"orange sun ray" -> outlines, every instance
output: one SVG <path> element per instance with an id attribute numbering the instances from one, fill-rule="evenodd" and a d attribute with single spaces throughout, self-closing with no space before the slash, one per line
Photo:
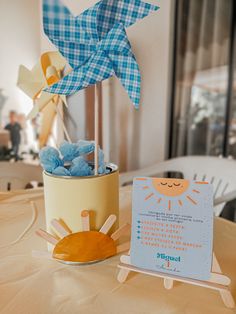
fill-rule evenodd
<path id="1" fill-rule="evenodd" d="M 195 189 L 191 190 L 195 193 L 198 193 L 199 195 L 200 191 L 198 190 Z"/>
<path id="2" fill-rule="evenodd" d="M 144 178 L 136 178 L 136 180 L 141 181 L 146 181 L 148 179 Z"/>
<path id="3" fill-rule="evenodd" d="M 156 201 L 158 201 L 159 204 L 162 200 L 162 198 L 160 198 Z"/>
<path id="4" fill-rule="evenodd" d="M 171 200 L 169 200 L 168 203 L 168 210 L 171 210 Z"/>
<path id="5" fill-rule="evenodd" d="M 143 190 L 149 189 L 149 186 L 145 186 L 144 185 Z"/>
<path id="6" fill-rule="evenodd" d="M 195 184 L 208 184 L 208 182 L 195 182 Z"/>
<path id="7" fill-rule="evenodd" d="M 187 194 L 186 198 L 195 205 L 197 205 L 196 201 L 195 201 L 188 195 Z"/>
<path id="8" fill-rule="evenodd" d="M 148 195 L 145 199 L 145 201 L 146 201 L 151 198 L 154 194 L 155 193 L 152 193 Z"/>
<path id="9" fill-rule="evenodd" d="M 179 205 L 182 206 L 183 204 L 181 200 L 178 200 Z"/>

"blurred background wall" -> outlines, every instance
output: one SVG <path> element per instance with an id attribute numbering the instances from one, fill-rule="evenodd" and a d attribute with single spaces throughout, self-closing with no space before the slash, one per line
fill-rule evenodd
<path id="1" fill-rule="evenodd" d="M 14 109 L 26 113 L 28 113 L 32 106 L 31 100 L 18 89 L 16 85 L 19 65 L 23 64 L 31 69 L 40 55 L 40 21 L 39 0 L 16 0 L 12 1 L 6 0 L 0 0 L 0 23 L 1 35 L 0 58 L 1 71 L 0 78 L 0 88 L 3 88 L 8 99 L 3 112 L 3 118 L 5 120 L 9 110 Z"/>

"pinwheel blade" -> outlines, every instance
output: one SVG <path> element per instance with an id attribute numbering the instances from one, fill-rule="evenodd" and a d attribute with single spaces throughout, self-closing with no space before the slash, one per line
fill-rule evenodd
<path id="1" fill-rule="evenodd" d="M 132 52 L 131 46 L 127 37 L 126 32 L 122 24 L 118 24 L 107 34 L 106 39 L 101 41 L 103 49 L 108 53 L 109 57 L 112 61 L 113 68 L 117 77 L 119 78 L 123 86 L 126 90 L 128 94 L 136 109 L 140 108 L 139 107 L 140 99 L 141 81 L 141 77 L 139 67 L 134 56 Z"/>
<path id="2" fill-rule="evenodd" d="M 78 48 L 77 44 L 88 44 L 90 41 L 88 34 L 82 30 L 81 26 L 77 23 L 76 19 L 66 7 L 62 3 L 60 0 L 43 0 L 43 19 L 44 31 L 54 45 L 58 47 L 59 50 L 73 68 L 79 65 L 77 60 L 78 54 L 76 52 Z M 83 61 L 86 57 L 86 49 L 82 50 L 81 48 L 79 56 Z M 85 55 L 84 57 L 83 52 Z"/>
<path id="3" fill-rule="evenodd" d="M 114 75 L 115 74 L 112 63 L 108 57 L 107 57 L 103 51 L 99 53 L 94 55 L 90 58 L 89 62 L 71 72 L 69 75 L 65 76 L 62 80 L 46 89 L 44 91 L 55 94 L 70 95 L 74 93 L 91 85 L 93 85 L 106 79 Z"/>
<path id="4" fill-rule="evenodd" d="M 122 23 L 126 28 L 134 24 L 139 20 L 144 18 L 149 15 L 153 11 L 159 10 L 159 7 L 145 2 L 140 0 L 102 0 L 100 3 L 97 17 L 98 23 L 98 31 L 101 38 L 107 34 L 112 27 L 117 23 Z"/>
<path id="5" fill-rule="evenodd" d="M 75 67 L 81 66 L 88 60 L 92 53 L 96 50 L 96 46 L 94 44 L 86 43 L 88 44 L 83 44 L 75 42 L 70 42 L 58 40 L 54 40 L 54 43 L 58 48 L 61 54 L 66 57 L 68 61 L 72 68 L 77 68 Z"/>
<path id="6" fill-rule="evenodd" d="M 17 86 L 28 96 L 33 99 L 35 98 L 40 91 L 45 85 L 45 82 L 43 74 L 39 64 L 38 64 L 31 70 L 27 69 L 24 65 L 20 65 L 18 73 Z"/>
<path id="7" fill-rule="evenodd" d="M 153 11 L 159 10 L 159 7 L 145 2 L 140 0 L 101 0 L 92 7 L 83 12 L 81 15 L 77 17 L 78 25 L 80 27 L 82 27 L 83 31 L 87 33 L 93 41 L 101 40 L 117 23 L 122 23 L 125 27 L 129 27 L 135 23 L 139 20 L 144 18 L 149 15 Z"/>
<path id="8" fill-rule="evenodd" d="M 55 51 L 51 51 L 49 52 L 43 53 L 41 56 L 41 65 L 45 78 L 46 76 L 48 67 L 52 66 L 59 72 L 63 71 L 66 66 L 67 62 L 66 60 L 59 52 Z"/>
<path id="9" fill-rule="evenodd" d="M 55 96 L 54 94 L 47 93 L 42 91 L 39 98 L 35 100 L 35 103 L 32 110 L 30 112 L 27 117 L 27 119 L 31 119 L 30 120 L 35 118 L 39 112 L 40 112 L 52 101 Z"/>
<path id="10" fill-rule="evenodd" d="M 141 86 L 141 77 L 139 67 L 136 61 L 134 56 L 122 56 L 124 55 L 114 56 L 110 55 L 110 56 L 113 60 L 113 67 L 115 71 L 116 76 L 118 77 L 129 96 L 129 97 L 137 110 L 139 107 L 140 102 Z"/>

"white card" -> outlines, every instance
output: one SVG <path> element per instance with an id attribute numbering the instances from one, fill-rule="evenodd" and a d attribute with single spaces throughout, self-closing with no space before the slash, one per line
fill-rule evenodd
<path id="1" fill-rule="evenodd" d="M 132 265 L 149 270 L 167 273 L 179 276 L 203 280 L 208 280 L 210 276 L 212 260 L 213 232 L 213 190 L 211 185 L 205 182 L 190 182 L 186 180 L 178 179 L 154 178 L 135 178 L 133 186 L 132 217 L 131 261 Z"/>

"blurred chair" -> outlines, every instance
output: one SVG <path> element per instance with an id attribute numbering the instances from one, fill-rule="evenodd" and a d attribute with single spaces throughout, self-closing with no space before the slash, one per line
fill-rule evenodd
<path id="1" fill-rule="evenodd" d="M 8 161 L 10 158 L 10 151 L 9 147 L 10 139 L 10 135 L 9 131 L 8 131 L 1 129 L 0 130 L 0 161 Z"/>
<path id="2" fill-rule="evenodd" d="M 8 147 L 10 140 L 10 135 L 9 131 L 1 129 L 0 130 L 0 146 L 3 147 Z"/>
<path id="3" fill-rule="evenodd" d="M 185 157 L 181 157 L 158 163 L 152 166 L 135 171 L 128 172 L 120 175 L 120 185 L 124 186 L 132 183 L 134 177 L 141 176 L 161 176 L 162 173 L 167 172 L 177 172 L 182 174 L 184 178 L 190 180 L 207 181 L 213 185 L 214 193 L 214 212 L 216 216 L 219 216 L 225 204 L 230 201 L 236 198 L 236 161 L 228 159 L 216 157 L 198 156 L 189 156 Z"/>
<path id="4" fill-rule="evenodd" d="M 41 166 L 28 164 L 21 162 L 12 163 L 10 162 L 0 162 L 0 191 L 8 191 L 13 190 L 24 189 L 28 187 L 31 182 L 35 181 L 38 183 L 42 183 L 43 181 L 42 174 L 42 170 Z"/>

